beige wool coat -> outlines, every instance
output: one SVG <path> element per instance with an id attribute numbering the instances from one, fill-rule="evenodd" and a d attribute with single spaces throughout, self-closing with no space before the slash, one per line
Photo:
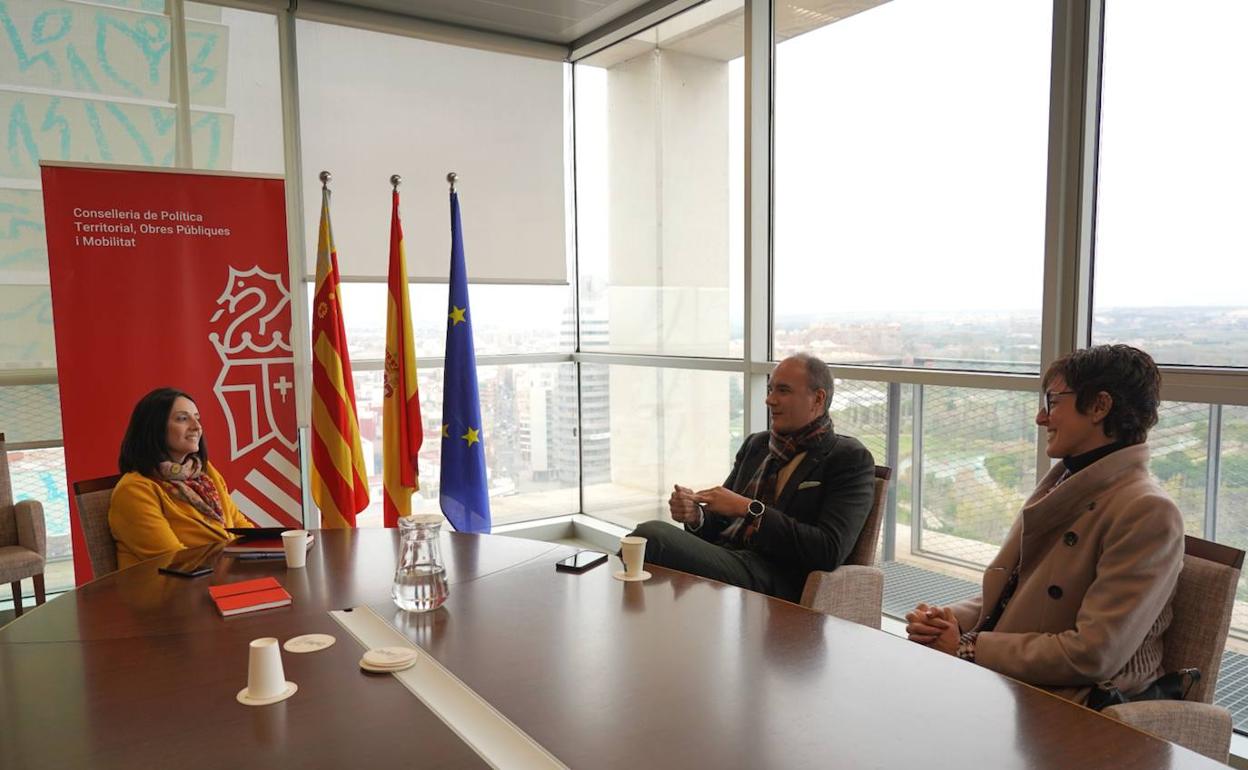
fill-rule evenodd
<path id="1" fill-rule="evenodd" d="M 996 605 L 1014 567 L 1020 565 L 1019 583 L 994 630 L 978 634 L 975 646 L 975 663 L 1082 703 L 1094 684 L 1110 681 L 1128 695 L 1139 691 L 1161 675 L 1161 638 L 1171 619 L 1170 604 L 1184 558 L 1183 522 L 1178 508 L 1147 472 L 1148 448 L 1143 444 L 1118 449 L 1055 486 L 1065 470 L 1061 463 L 1055 465 L 1036 488 L 1013 525 L 1002 548 L 984 574 L 981 596 L 951 606 L 963 632 L 977 628 Z"/>

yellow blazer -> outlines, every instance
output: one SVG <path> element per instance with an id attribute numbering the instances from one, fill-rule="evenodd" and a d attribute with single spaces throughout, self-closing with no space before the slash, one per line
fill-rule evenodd
<path id="1" fill-rule="evenodd" d="M 209 463 L 205 471 L 215 485 L 221 500 L 224 523 L 208 519 L 189 504 L 171 496 L 161 483 L 135 472 L 124 474 L 112 493 L 108 517 L 110 529 L 116 542 L 118 568 L 123 569 L 162 553 L 231 540 L 233 536 L 226 532 L 226 527 L 250 527 L 255 525 L 246 519 L 228 495 L 225 482 L 219 473 Z"/>

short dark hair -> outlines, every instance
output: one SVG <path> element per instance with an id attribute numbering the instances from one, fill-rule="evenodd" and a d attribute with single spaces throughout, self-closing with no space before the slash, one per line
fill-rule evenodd
<path id="1" fill-rule="evenodd" d="M 171 387 L 162 387 L 149 392 L 134 407 L 121 446 L 118 465 L 121 473 L 136 472 L 148 476 L 155 476 L 160 462 L 168 460 L 166 441 L 168 419 L 177 398 L 182 397 L 194 402 L 194 398 L 185 392 Z M 193 455 L 199 458 L 202 466 L 207 467 L 208 451 L 204 439 L 201 434 L 198 451 Z"/>
<path id="2" fill-rule="evenodd" d="M 834 379 L 828 366 L 822 359 L 807 353 L 796 353 L 789 357 L 802 363 L 805 367 L 808 380 L 808 386 L 812 391 L 823 389 L 826 395 L 825 409 L 830 409 L 834 391 Z"/>
<path id="3" fill-rule="evenodd" d="M 1078 411 L 1083 414 L 1092 406 L 1099 392 L 1106 392 L 1112 397 L 1112 406 L 1102 425 L 1107 436 L 1129 445 L 1144 443 L 1148 432 L 1158 421 L 1161 377 L 1159 369 L 1149 354 L 1130 345 L 1117 344 L 1095 346 L 1073 352 L 1054 361 L 1048 368 L 1041 382 L 1045 389 L 1059 375 L 1076 395 L 1075 405 Z"/>

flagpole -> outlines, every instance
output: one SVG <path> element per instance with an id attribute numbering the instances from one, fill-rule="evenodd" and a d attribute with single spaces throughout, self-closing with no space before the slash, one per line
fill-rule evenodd
<path id="1" fill-rule="evenodd" d="M 327 189 L 329 183 L 332 179 L 332 174 L 326 170 L 322 170 L 319 175 L 319 178 L 322 184 L 323 189 Z"/>
<path id="2" fill-rule="evenodd" d="M 395 174 L 390 177 L 390 183 L 396 192 L 402 181 L 402 176 Z"/>
<path id="3" fill-rule="evenodd" d="M 457 180 L 457 173 L 453 171 L 448 173 L 446 179 L 449 184 L 451 194 L 455 193 L 455 187 Z"/>

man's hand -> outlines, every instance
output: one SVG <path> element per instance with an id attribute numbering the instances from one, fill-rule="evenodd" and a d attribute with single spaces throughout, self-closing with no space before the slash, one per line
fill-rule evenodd
<path id="1" fill-rule="evenodd" d="M 700 491 L 694 495 L 695 502 L 704 504 L 708 511 L 730 517 L 740 518 L 747 515 L 750 499 L 736 493 L 721 486 Z"/>
<path id="2" fill-rule="evenodd" d="M 674 521 L 696 527 L 700 517 L 700 513 L 694 499 L 694 494 L 692 489 L 678 485 L 674 485 L 674 490 L 669 499 L 669 510 Z"/>
<path id="3" fill-rule="evenodd" d="M 931 606 L 921 603 L 914 610 L 905 616 L 907 621 L 906 631 L 910 640 L 929 646 L 951 655 L 956 654 L 961 634 L 958 622 L 951 608 Z"/>

